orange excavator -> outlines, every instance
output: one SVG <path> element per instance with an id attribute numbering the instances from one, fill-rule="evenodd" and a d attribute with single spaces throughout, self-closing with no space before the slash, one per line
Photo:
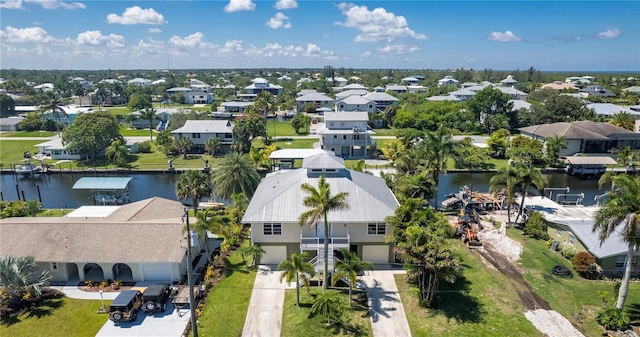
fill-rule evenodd
<path id="1" fill-rule="evenodd" d="M 462 215 L 458 217 L 458 220 L 456 224 L 456 236 L 460 238 L 462 242 L 466 244 L 469 248 L 482 246 L 482 244 L 479 240 L 473 226 L 473 220 L 471 217 Z"/>

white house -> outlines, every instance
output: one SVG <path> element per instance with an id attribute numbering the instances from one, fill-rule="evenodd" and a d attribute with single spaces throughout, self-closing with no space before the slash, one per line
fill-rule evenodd
<path id="1" fill-rule="evenodd" d="M 266 91 L 274 95 L 281 94 L 283 89 L 282 86 L 271 84 L 266 79 L 262 78 L 256 78 L 252 80 L 252 84 L 244 88 L 248 94 L 252 94 L 257 95 L 264 91 Z"/>
<path id="2" fill-rule="evenodd" d="M 180 103 L 189 104 L 209 104 L 213 103 L 215 98 L 213 93 L 209 93 L 206 89 L 195 88 L 177 87 L 175 88 L 167 89 L 166 92 L 170 95 L 178 93 L 182 93 L 184 100 Z"/>
<path id="3" fill-rule="evenodd" d="M 505 87 L 514 87 L 517 83 L 518 81 L 514 79 L 513 79 L 512 75 L 508 75 L 507 78 L 504 79 L 500 81 L 500 84 Z"/>
<path id="4" fill-rule="evenodd" d="M 407 85 L 415 86 L 419 84 L 419 80 L 417 78 L 413 77 L 406 77 L 402 79 L 401 78 L 401 82 L 405 83 Z"/>
<path id="5" fill-rule="evenodd" d="M 195 153 L 205 153 L 205 144 L 208 139 L 215 137 L 220 139 L 221 146 L 220 151 L 225 152 L 229 150 L 232 142 L 233 142 L 233 126 L 228 120 L 188 120 L 183 127 L 170 131 L 176 141 L 181 137 L 186 137 L 194 142 L 194 146 L 190 152 Z"/>
<path id="6" fill-rule="evenodd" d="M 455 85 L 456 85 L 460 82 L 451 76 L 446 76 L 442 79 L 438 80 L 438 86 Z"/>
<path id="7" fill-rule="evenodd" d="M 369 113 L 373 113 L 376 112 L 376 104 L 371 100 L 359 95 L 350 95 L 336 102 L 336 111 L 365 111 Z"/>
<path id="8" fill-rule="evenodd" d="M 329 77 L 325 79 L 327 83 L 332 84 L 336 87 L 342 87 L 346 86 L 348 81 L 347 79 L 342 77 L 338 77 L 332 78 L 333 77 Z"/>
<path id="9" fill-rule="evenodd" d="M 363 96 L 364 97 L 375 102 L 377 111 L 382 111 L 390 105 L 399 105 L 399 99 L 385 92 L 380 92 L 374 91 L 376 92 L 369 93 Z"/>
<path id="10" fill-rule="evenodd" d="M 137 86 L 142 86 L 142 87 L 151 85 L 151 81 L 147 79 L 139 78 L 135 78 L 126 82 L 128 83 L 126 84 Z"/>
<path id="11" fill-rule="evenodd" d="M 392 226 L 384 222 L 387 216 L 393 215 L 399 203 L 382 178 L 371 175 L 346 169 L 343 159 L 324 153 L 303 159 L 302 169 L 280 170 L 270 174 L 263 178 L 249 204 L 242 221 L 251 225 L 251 238 L 254 243 L 260 245 L 266 253 L 260 259 L 260 264 L 276 264 L 289 258 L 291 253 L 308 252 L 317 271 L 321 271 L 323 264 L 323 243 L 325 232 L 324 222 L 320 222 L 311 227 L 298 225 L 298 216 L 308 209 L 301 203 L 305 195 L 300 186 L 304 183 L 317 187 L 319 178 L 322 174 L 330 186 L 332 194 L 343 192 L 348 193 L 346 201 L 350 206 L 350 210 L 328 212 L 329 230 L 329 270 L 333 271 L 334 254 L 342 247 L 355 252 L 361 259 L 375 263 L 389 264 L 394 262 L 393 244 L 385 242 L 385 237 L 392 233 Z"/>
<path id="12" fill-rule="evenodd" d="M 408 91 L 407 86 L 403 85 L 397 85 L 393 84 L 395 85 L 387 85 L 385 89 L 385 91 L 389 92 L 393 92 L 398 94 L 402 94 L 407 92 Z"/>
<path id="13" fill-rule="evenodd" d="M 296 107 L 298 112 L 302 111 L 307 104 L 315 104 L 316 109 L 321 108 L 327 108 L 333 110 L 334 102 L 335 101 L 333 98 L 323 94 L 315 92 L 301 96 L 296 98 Z"/>
<path id="14" fill-rule="evenodd" d="M 33 217 L 7 218 L 0 222 L 0 243 L 3 255 L 22 256 L 33 256 L 36 263 L 38 274 L 43 271 L 49 271 L 53 281 L 60 282 L 92 280 L 97 282 L 108 279 L 113 280 L 141 282 L 145 281 L 180 282 L 186 275 L 187 265 L 185 236 L 182 231 L 183 223 L 184 206 L 176 201 L 156 197 L 121 206 L 90 206 L 91 210 L 77 216 L 38 218 Z M 196 234 L 192 233 L 193 243 L 192 250 L 194 259 L 201 250 L 200 239 Z"/>
<path id="15" fill-rule="evenodd" d="M 19 123 L 25 118 L 14 116 L 16 117 L 12 117 L 0 118 L 0 131 L 18 131 L 19 127 Z"/>
<path id="16" fill-rule="evenodd" d="M 362 158 L 366 157 L 368 152 L 372 151 L 376 146 L 376 141 L 370 137 L 375 132 L 368 127 L 369 112 L 365 111 L 329 111 L 324 114 L 324 128 L 317 131 L 320 136 L 320 143 L 321 149 L 333 151 L 337 156 Z"/>

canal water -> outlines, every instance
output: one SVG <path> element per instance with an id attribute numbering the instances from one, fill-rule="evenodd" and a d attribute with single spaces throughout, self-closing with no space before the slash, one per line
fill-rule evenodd
<path id="1" fill-rule="evenodd" d="M 73 190 L 72 187 L 78 179 L 85 177 L 124 176 L 133 178 L 129 185 L 130 201 L 137 201 L 155 196 L 176 200 L 175 189 L 175 184 L 178 178 L 178 173 L 144 173 L 110 174 L 43 174 L 39 177 L 33 179 L 17 178 L 11 174 L 0 174 L 0 183 L 3 200 L 18 200 L 18 193 L 28 199 L 42 200 L 43 208 L 76 208 L 83 205 L 94 205 L 90 190 Z M 495 173 L 485 173 L 451 172 L 441 176 L 438 201 L 442 202 L 447 194 L 458 192 L 459 188 L 466 185 L 475 191 L 488 192 L 490 186 L 489 180 Z M 549 181 L 549 187 L 570 187 L 570 193 L 584 193 L 583 205 L 595 205 L 594 196 L 604 193 L 608 186 L 598 189 L 596 178 L 582 179 L 561 173 L 550 173 L 545 175 Z M 554 192 L 554 199 L 558 192 Z"/>

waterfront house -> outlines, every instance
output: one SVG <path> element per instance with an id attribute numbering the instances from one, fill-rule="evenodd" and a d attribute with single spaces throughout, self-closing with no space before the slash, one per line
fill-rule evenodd
<path id="1" fill-rule="evenodd" d="M 282 93 L 283 87 L 278 85 L 271 84 L 269 81 L 263 78 L 255 78 L 250 85 L 245 87 L 247 94 L 257 95 L 265 91 L 269 92 L 272 95 L 276 95 Z"/>
<path id="2" fill-rule="evenodd" d="M 316 109 L 323 108 L 327 108 L 333 110 L 335 100 L 333 98 L 323 94 L 315 92 L 316 93 L 310 93 L 296 98 L 296 106 L 297 112 L 303 111 L 304 107 L 308 104 L 315 104 Z"/>
<path id="3" fill-rule="evenodd" d="M 217 137 L 221 142 L 220 152 L 226 152 L 230 150 L 230 147 L 233 141 L 233 125 L 227 120 L 188 120 L 183 127 L 177 129 L 172 131 L 171 132 L 176 141 L 181 137 L 186 137 L 194 142 L 194 146 L 189 153 L 204 153 L 206 141 L 210 138 Z"/>
<path id="4" fill-rule="evenodd" d="M 342 99 L 341 99 L 336 102 L 336 111 L 365 111 L 371 113 L 376 113 L 376 103 L 370 100 L 359 95 L 351 95 Z"/>
<path id="5" fill-rule="evenodd" d="M 3 219 L 0 223 L 0 243 L 3 255 L 34 257 L 37 267 L 37 273 L 48 271 L 52 277 L 53 282 L 117 280 L 139 282 L 149 281 L 180 282 L 186 275 L 186 238 L 183 232 L 183 222 L 184 206 L 178 202 L 156 197 L 121 206 L 85 206 L 64 217 L 51 217 L 43 218 L 27 217 Z M 192 255 L 194 259 L 200 251 L 205 239 L 192 232 Z"/>
<path id="6" fill-rule="evenodd" d="M 399 99 L 385 92 L 374 91 L 363 96 L 363 97 L 375 102 L 375 106 L 378 111 L 384 111 L 389 105 L 393 105 L 398 106 L 399 102 Z"/>
<path id="7" fill-rule="evenodd" d="M 329 270 L 333 270 L 334 255 L 339 248 L 345 248 L 357 253 L 360 258 L 371 262 L 388 264 L 394 262 L 393 244 L 385 242 L 385 237 L 392 234 L 392 227 L 384 221 L 387 216 L 393 215 L 398 202 L 394 195 L 381 178 L 368 174 L 346 169 L 343 159 L 325 153 L 321 153 L 303 160 L 302 168 L 290 170 L 278 170 L 263 178 L 249 204 L 242 221 L 251 225 L 251 238 L 254 243 L 260 245 L 266 253 L 260 259 L 260 264 L 276 264 L 289 258 L 290 254 L 307 251 L 317 271 L 322 270 L 323 258 L 324 222 L 320 221 L 315 227 L 298 226 L 298 216 L 307 209 L 301 202 L 306 195 L 300 187 L 304 182 L 317 188 L 320 175 L 324 175 L 333 195 L 342 192 L 349 193 L 346 201 L 350 206 L 350 210 L 328 212 L 329 230 Z"/>
<path id="8" fill-rule="evenodd" d="M 595 215 L 600 206 L 562 205 L 546 197 L 526 197 L 525 202 L 525 208 L 530 211 L 540 212 L 548 224 L 548 233 L 551 239 L 558 244 L 567 244 L 575 248 L 576 252 L 588 252 L 596 258 L 596 263 L 602 268 L 602 272 L 608 276 L 622 276 L 627 262 L 626 257 L 628 248 L 628 244 L 623 241 L 621 233 L 614 231 L 608 239 L 600 244 L 599 233 L 592 231 Z M 636 273 L 640 272 L 640 252 L 636 252 L 634 258 L 631 262 Z"/>

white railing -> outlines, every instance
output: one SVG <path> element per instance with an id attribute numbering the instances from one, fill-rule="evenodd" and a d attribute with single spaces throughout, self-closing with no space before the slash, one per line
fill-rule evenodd
<path id="1" fill-rule="evenodd" d="M 300 238 L 300 246 L 301 250 L 316 250 L 324 246 L 324 238 L 318 237 L 306 237 L 303 235 L 303 231 L 301 231 Z M 350 242 L 350 236 L 348 230 L 345 236 L 334 236 L 330 237 L 328 242 L 329 246 L 337 248 L 349 248 Z"/>

